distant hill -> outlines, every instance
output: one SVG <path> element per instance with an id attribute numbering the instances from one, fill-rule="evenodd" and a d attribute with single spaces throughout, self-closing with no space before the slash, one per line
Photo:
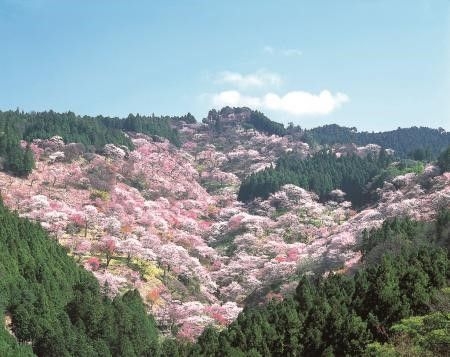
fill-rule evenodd
<path id="1" fill-rule="evenodd" d="M 358 132 L 356 128 L 344 127 L 334 124 L 314 128 L 309 130 L 305 130 L 304 135 L 321 145 L 325 145 L 353 143 L 358 145 L 377 144 L 385 148 L 390 148 L 395 150 L 397 156 L 401 157 L 405 157 L 420 153 L 418 151 L 422 150 L 425 154 L 430 156 L 429 159 L 435 158 L 450 145 L 450 133 L 441 128 L 437 129 L 433 129 L 425 127 L 421 127 L 399 128 L 393 131 L 379 132 Z"/>
<path id="2" fill-rule="evenodd" d="M 232 126 L 233 127 L 239 126 L 245 129 L 255 129 L 255 130 L 268 135 L 276 135 L 283 136 L 287 133 L 284 125 L 271 120 L 262 113 L 258 111 L 255 111 L 245 107 L 239 108 L 224 107 L 219 112 L 214 109 L 209 111 L 208 116 L 203 122 L 214 128 L 216 132 L 222 133 L 225 128 Z"/>
<path id="3" fill-rule="evenodd" d="M 171 121 L 184 120 L 188 122 L 195 122 L 195 118 L 191 114 L 181 117 L 163 117 L 136 115 L 130 114 L 125 118 L 110 117 L 96 116 L 98 117 L 86 116 L 79 116 L 72 112 L 60 113 L 52 111 L 23 113 L 17 110 L 13 111 L 0 112 L 0 132 L 2 128 L 12 129 L 23 139 L 29 141 L 37 138 L 44 139 L 57 135 L 62 137 L 65 142 L 75 142 L 100 148 L 109 143 L 131 147 L 131 141 L 124 135 L 123 131 L 140 132 L 149 135 L 157 135 L 168 139 L 176 145 L 180 144 L 177 131 L 171 127 Z"/>
<path id="4" fill-rule="evenodd" d="M 300 140 L 321 145 L 350 144 L 362 145 L 375 144 L 395 150 L 395 156 L 402 158 L 410 157 L 419 160 L 429 160 L 436 159 L 442 151 L 450 145 L 450 134 L 441 128 L 437 129 L 422 127 L 399 128 L 395 130 L 383 132 L 359 132 L 354 126 L 352 128 L 331 124 L 311 129 L 302 130 L 299 126 L 290 125 L 286 128 L 280 123 L 275 122 L 262 113 L 246 107 L 231 107 L 227 106 L 219 110 L 211 109 L 207 117 L 203 119 L 203 123 L 207 124 L 216 136 L 225 135 L 232 129 L 253 129 L 261 133 L 280 136 L 291 135 L 294 140 Z"/>
<path id="5" fill-rule="evenodd" d="M 56 136 L 61 136 L 65 143 L 80 143 L 89 151 L 101 151 L 106 144 L 114 144 L 118 146 L 125 146 L 131 149 L 133 146 L 130 139 L 124 132 L 138 132 L 153 136 L 165 137 L 176 146 L 180 146 L 180 139 L 177 131 L 172 124 L 177 122 L 196 123 L 195 119 L 190 113 L 181 117 L 163 117 L 135 115 L 131 114 L 126 118 L 79 116 L 72 112 L 58 113 L 53 111 L 24 113 L 18 110 L 0 112 L 0 167 L 19 176 L 27 176 L 35 165 L 25 150 L 19 146 L 19 140 L 25 140 L 30 142 L 34 139 L 46 139 Z"/>

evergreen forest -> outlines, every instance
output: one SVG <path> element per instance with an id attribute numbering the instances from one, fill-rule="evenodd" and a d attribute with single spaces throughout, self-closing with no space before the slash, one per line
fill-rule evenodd
<path id="1" fill-rule="evenodd" d="M 266 198 L 272 193 L 277 192 L 284 184 L 293 184 L 314 192 L 322 199 L 326 199 L 331 190 L 338 188 L 346 193 L 346 199 L 350 201 L 356 206 L 360 206 L 368 201 L 370 196 L 366 188 L 368 182 L 383 171 L 391 161 L 383 150 L 378 158 L 373 157 L 361 158 L 355 155 L 338 157 L 331 153 L 322 151 L 309 158 L 304 159 L 294 153 L 289 154 L 279 158 L 275 166 L 253 174 L 246 178 L 242 183 L 239 190 L 238 199 L 242 201 L 247 202 L 257 197 Z"/>
<path id="2" fill-rule="evenodd" d="M 0 334 L 0 355 L 7 357 L 33 356 L 154 356 L 158 346 L 157 340 L 158 334 L 154 320 L 147 314 L 139 293 L 131 290 L 111 301 L 106 295 L 108 287 L 100 287 L 93 275 L 77 265 L 73 258 L 69 257 L 66 250 L 50 237 L 38 224 L 19 217 L 15 213 L 8 211 L 0 202 L 0 309 L 4 322 L 8 321 L 8 331 L 2 327 Z"/>
<path id="3" fill-rule="evenodd" d="M 435 159 L 442 151 L 450 145 L 450 133 L 441 128 L 435 129 L 424 127 L 398 128 L 394 130 L 383 132 L 358 132 L 356 128 L 351 128 L 340 126 L 335 124 L 331 124 L 311 129 L 304 132 L 305 137 L 310 141 L 322 145 L 326 145 L 353 143 L 358 145 L 377 144 L 385 148 L 389 148 L 393 149 L 398 157 L 402 158 L 411 157 L 420 160 L 426 159 L 427 160 Z"/>
<path id="4" fill-rule="evenodd" d="M 75 115 L 73 112 L 57 113 L 53 111 L 24 113 L 17 110 L 0 112 L 0 156 L 3 169 L 19 176 L 27 176 L 32 170 L 34 166 L 33 156 L 29 149 L 20 147 L 19 143 L 21 139 L 30 142 L 34 139 L 47 139 L 53 136 L 61 136 L 65 143 L 82 143 L 87 151 L 101 151 L 105 144 L 112 144 L 132 149 L 133 145 L 130 139 L 124 132 L 138 132 L 153 136 L 166 138 L 175 145 L 180 146 L 180 140 L 178 131 L 172 127 L 174 122 L 183 121 L 190 123 L 195 123 L 195 119 L 190 113 L 180 117 L 163 117 L 135 115 L 131 114 L 124 119 L 99 116 L 95 117 Z"/>

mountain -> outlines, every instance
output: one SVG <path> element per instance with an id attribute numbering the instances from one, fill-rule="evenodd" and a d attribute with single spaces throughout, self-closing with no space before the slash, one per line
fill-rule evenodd
<path id="1" fill-rule="evenodd" d="M 228 128 L 232 128 L 238 126 L 244 129 L 254 129 L 262 133 L 269 135 L 285 136 L 287 132 L 283 125 L 273 121 L 268 118 L 261 112 L 251 110 L 250 108 L 237 108 L 225 107 L 219 111 L 213 110 L 209 111 L 208 116 L 202 122 L 213 128 L 216 133 L 221 133 Z"/>
<path id="2" fill-rule="evenodd" d="M 327 144 L 328 145 L 353 143 L 359 145 L 376 144 L 386 148 L 394 149 L 396 155 L 403 158 L 416 155 L 421 159 L 426 159 L 435 158 L 445 149 L 450 145 L 450 133 L 441 128 L 435 129 L 424 127 L 399 128 L 395 130 L 383 132 L 358 132 L 356 128 L 349 128 L 333 124 L 334 125 L 327 125 L 309 130 L 305 130 L 305 135 L 321 145 Z"/>
<path id="3" fill-rule="evenodd" d="M 137 290 L 158 329 L 161 355 L 175 355 L 186 348 L 208 355 L 204 340 L 213 347 L 216 337 L 206 338 L 202 333 L 206 325 L 222 330 L 231 324 L 230 334 L 239 331 L 233 322 L 247 319 L 241 311 L 276 301 L 294 298 L 302 276 L 330 274 L 350 276 L 365 265 L 364 259 L 371 260 L 390 249 L 388 245 L 379 247 L 366 259 L 360 243 L 365 231 L 382 227 L 386 220 L 408 217 L 420 222 L 438 220 L 440 210 L 450 207 L 450 175 L 447 171 L 447 151 L 443 151 L 438 161 L 405 159 L 380 144 L 346 142 L 322 145 L 310 132 L 273 122 L 263 114 L 246 108 L 225 108 L 219 111 L 211 111 L 203 123 L 197 123 L 192 116 L 166 117 L 131 115 L 126 118 L 81 117 L 74 114 L 2 112 L 0 118 L 0 155 L 3 163 L 18 161 L 15 150 L 33 157 L 28 169 L 19 173 L 6 164 L 0 174 L 0 192 L 5 205 L 23 219 L 38 222 L 65 250 L 59 250 L 75 268 L 74 262 L 92 273 L 68 272 L 66 291 L 69 300 L 59 300 L 55 312 L 57 318 L 66 318 L 59 308 L 67 306 L 74 288 L 69 274 L 85 274 L 98 280 L 99 288 L 113 303 L 128 296 L 139 310 L 138 296 L 125 293 Z M 69 323 L 62 332 L 86 341 L 87 348 L 99 349 L 90 343 L 91 333 Z M 219 341 L 228 341 L 231 353 L 242 353 L 247 350 L 225 332 Z M 410 144 L 411 150 L 432 147 L 435 134 Z M 251 180 L 254 185 L 252 198 L 238 200 L 238 195 Z M 355 309 L 353 321 L 366 325 L 373 337 L 373 325 Z M 127 340 L 120 347 L 113 345 L 109 334 L 101 344 L 107 351 L 127 347 Z M 150 335 L 155 336 L 151 320 L 138 322 Z M 399 314 L 390 324 L 410 315 L 429 311 L 412 309 L 409 315 Z M 60 280 L 66 273 L 57 265 L 52 274 Z M 14 337 L 6 332 L 7 344 L 14 352 Z M 151 344 L 136 346 L 135 353 L 152 348 Z M 201 335 L 199 345 L 186 347 L 183 343 L 194 342 Z M 365 333 L 361 349 L 372 340 Z M 7 303 L 4 309 L 6 318 L 12 318 Z M 33 338 L 14 336 L 26 344 Z M 255 345 L 255 355 L 265 353 Z M 21 258 L 15 264 L 22 267 L 25 260 Z M 303 351 L 326 352 L 318 348 Z M 432 286 L 437 289 L 446 285 L 439 283 Z M 255 333 L 246 330 L 243 335 Z"/>

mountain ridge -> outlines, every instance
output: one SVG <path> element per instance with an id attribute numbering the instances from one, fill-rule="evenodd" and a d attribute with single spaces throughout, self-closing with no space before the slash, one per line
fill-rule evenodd
<path id="1" fill-rule="evenodd" d="M 275 166 L 278 158 L 293 152 L 304 160 L 325 149 L 333 156 L 357 155 L 364 157 L 380 154 L 382 148 L 374 146 L 341 146 L 318 148 L 296 138 L 302 129 L 288 130 L 284 136 L 271 135 L 240 125 L 226 124 L 217 130 L 214 123 L 202 124 L 171 119 L 170 126 L 178 131 L 180 147 L 161 137 L 131 132 L 126 133 L 131 147 L 108 143 L 96 151 L 88 151 L 56 136 L 20 143 L 32 151 L 36 167 L 28 176 L 16 177 L 4 172 L 0 173 L 2 193 L 5 204 L 23 217 L 37 221 L 58 240 L 81 265 L 92 271 L 102 285 L 107 284 L 111 296 L 137 288 L 144 300 L 148 310 L 154 314 L 160 329 L 166 334 L 193 341 L 208 324 L 222 328 L 235 320 L 250 295 L 258 296 L 256 303 L 291 295 L 301 274 L 311 272 L 354 271 L 360 263 L 361 254 L 355 246 L 363 230 L 378 227 L 389 217 L 412 217 L 419 220 L 433 220 L 440 208 L 450 205 L 450 176 L 432 163 L 421 164 L 415 172 L 408 166 L 389 166 L 389 172 L 379 178 L 380 184 L 373 189 L 378 199 L 358 212 L 346 198 L 345 192 L 337 190 L 323 201 L 314 193 L 290 183 L 283 185 L 263 199 L 257 199 L 244 205 L 236 199 L 241 182 L 251 174 Z"/>

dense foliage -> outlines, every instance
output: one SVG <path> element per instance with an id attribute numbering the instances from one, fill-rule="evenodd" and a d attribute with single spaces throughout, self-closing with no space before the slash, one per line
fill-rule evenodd
<path id="1" fill-rule="evenodd" d="M 268 135 L 277 135 L 282 136 L 286 134 L 286 130 L 284 127 L 284 125 L 273 121 L 268 118 L 262 113 L 258 111 L 252 111 L 249 118 L 247 119 L 246 124 L 251 127 L 260 132 L 264 133 Z"/>
<path id="2" fill-rule="evenodd" d="M 237 199 L 244 201 L 249 201 L 256 197 L 268 198 L 269 194 L 278 191 L 280 187 L 286 184 L 294 184 L 308 190 L 314 191 L 323 199 L 334 189 L 342 189 L 346 194 L 346 199 L 351 201 L 356 206 L 363 204 L 368 197 L 364 190 L 367 183 L 387 165 L 389 159 L 383 154 L 376 159 L 370 157 L 365 159 L 355 156 L 346 156 L 338 158 L 333 154 L 321 152 L 310 158 L 304 159 L 295 154 L 286 155 L 278 160 L 275 168 L 272 167 L 251 175 L 242 182 Z"/>
<path id="3" fill-rule="evenodd" d="M 195 118 L 189 113 L 188 115 L 181 117 L 170 117 L 142 116 L 138 114 L 136 115 L 130 114 L 126 119 L 110 118 L 101 117 L 100 120 L 107 128 L 111 128 L 134 132 L 144 133 L 144 134 L 160 136 L 168 139 L 175 145 L 180 146 L 180 140 L 178 135 L 178 131 L 171 127 L 171 120 L 182 120 L 190 123 L 195 122 Z"/>
<path id="4" fill-rule="evenodd" d="M 283 124 L 272 121 L 262 113 L 258 111 L 255 111 L 245 107 L 238 107 L 232 108 L 228 106 L 218 111 L 214 109 L 210 110 L 207 118 L 204 119 L 204 123 L 211 125 L 216 133 L 222 133 L 224 129 L 229 123 L 234 122 L 238 117 L 237 121 L 241 124 L 244 129 L 254 129 L 259 132 L 269 135 L 276 135 L 283 136 L 287 134 L 287 132 Z"/>
<path id="5" fill-rule="evenodd" d="M 33 154 L 29 146 L 25 149 L 20 146 L 20 138 L 16 133 L 11 123 L 0 122 L 0 169 L 6 170 L 19 176 L 26 176 L 31 172 L 35 165 Z"/>
<path id="6" fill-rule="evenodd" d="M 138 132 L 154 136 L 158 136 L 169 139 L 173 144 L 179 146 L 180 142 L 177 130 L 172 128 L 172 121 L 184 121 L 190 123 L 195 123 L 195 119 L 190 113 L 180 117 L 164 117 L 129 115 L 126 119 L 103 117 L 78 116 L 71 112 L 63 113 L 57 113 L 53 111 L 24 113 L 17 110 L 13 111 L 0 112 L 0 156 L 3 169 L 20 176 L 25 176 L 30 173 L 34 165 L 33 159 L 30 151 L 19 147 L 20 139 L 30 142 L 34 139 L 45 139 L 55 136 L 61 136 L 66 143 L 81 143 L 86 147 L 97 151 L 102 149 L 105 144 L 123 145 L 131 149 L 133 146 L 130 138 L 125 135 L 124 131 Z"/>
<path id="7" fill-rule="evenodd" d="M 0 333 L 0 355 L 5 356 L 30 356 L 34 353 L 43 356 L 63 356 L 156 355 L 167 356 L 188 355 L 221 356 L 320 355 L 361 355 L 367 352 L 375 356 L 396 348 L 394 337 L 399 333 L 413 345 L 437 351 L 446 351 L 446 335 L 442 333 L 445 320 L 430 312 L 436 290 L 445 286 L 449 276 L 448 253 L 437 247 L 449 247 L 450 211 L 441 212 L 435 223 L 421 223 L 405 219 L 397 219 L 384 223 L 381 229 L 364 233 L 361 242 L 364 267 L 354 276 L 332 275 L 327 278 L 302 277 L 294 295 L 280 303 L 272 303 L 264 308 L 248 308 L 223 332 L 207 327 L 196 344 L 190 346 L 167 338 L 159 345 L 154 321 L 147 317 L 138 292 L 131 291 L 111 301 L 101 293 L 101 289 L 92 275 L 77 266 L 61 247 L 47 236 L 40 226 L 20 218 L 0 206 L 0 307 L 5 321 L 9 318 L 12 336 L 3 328 Z M 414 329 L 422 333 L 428 338 L 415 341 Z M 424 317 L 410 317 L 419 314 Z"/>
<path id="8" fill-rule="evenodd" d="M 445 286 L 449 276 L 449 264 L 447 252 L 436 247 L 434 242 L 448 242 L 448 231 L 450 227 L 450 215 L 446 211 L 434 225 L 428 225 L 407 220 L 396 220 L 385 223 L 380 231 L 374 231 L 363 238 L 365 258 L 381 244 L 399 239 L 420 241 L 424 244 L 410 244 L 408 249 L 404 249 L 393 254 L 388 252 L 350 277 L 339 275 L 332 275 L 327 278 L 318 278 L 302 277 L 298 286 L 294 297 L 261 309 L 246 309 L 226 330 L 219 332 L 213 329 L 206 329 L 194 349 L 195 353 L 206 356 L 216 355 L 227 356 L 279 356 L 283 355 L 300 356 L 364 355 L 369 343 L 387 341 L 390 336 L 390 327 L 401 320 L 415 314 L 424 314 L 429 313 L 435 291 Z"/>
<path id="9" fill-rule="evenodd" d="M 176 150 L 160 140 L 136 140 L 136 150 L 128 153 L 109 144 L 101 155 L 85 154 L 86 161 L 69 159 L 85 149 L 83 144 L 62 145 L 61 140 L 46 140 L 31 147 L 39 159 L 39 169 L 27 180 L 0 174 L 5 203 L 24 216 L 40 222 L 102 283 L 100 288 L 91 275 L 66 262 L 65 251 L 52 243 L 43 243 L 37 226 L 18 223 L 18 234 L 4 216 L 18 217 L 2 211 L 0 218 L 0 307 L 6 329 L 0 329 L 0 355 L 74 355 L 75 344 L 82 355 L 155 355 L 172 356 L 189 353 L 193 355 L 294 355 L 347 354 L 380 353 L 399 346 L 392 338 L 398 331 L 397 325 L 405 325 L 406 334 L 400 333 L 401 342 L 416 333 L 430 337 L 412 344 L 434 351 L 443 344 L 435 335 L 442 333 L 443 319 L 437 319 L 428 309 L 433 306 L 432 287 L 441 285 L 442 268 L 447 257 L 428 245 L 429 240 L 439 247 L 448 246 L 448 213 L 439 215 L 437 227 L 406 220 L 388 222 L 379 230 L 365 233 L 358 251 L 349 251 L 361 229 L 378 225 L 379 218 L 413 214 L 420 219 L 429 219 L 437 206 L 447 206 L 448 175 L 439 176 L 435 168 L 428 165 L 424 175 L 402 175 L 407 172 L 423 172 L 425 163 L 403 160 L 391 165 L 383 150 L 380 158 L 336 157 L 323 152 L 304 161 L 318 161 L 304 168 L 301 159 L 312 154 L 307 146 L 288 137 L 267 136 L 257 132 L 231 129 L 214 138 L 211 128 L 193 126 L 185 127 L 183 123 L 192 120 L 171 117 L 172 125 L 183 127 L 184 150 Z M 246 205 L 237 204 L 233 189 L 217 190 L 217 194 L 208 195 L 199 184 L 200 180 L 219 183 L 222 188 L 239 184 L 235 173 L 261 169 L 281 154 L 291 150 L 296 153 L 280 159 L 280 182 L 286 178 L 302 178 L 297 172 L 302 167 L 311 186 L 326 200 L 329 189 L 348 180 L 347 199 L 366 201 L 366 187 L 393 181 L 379 190 L 381 199 L 376 207 L 356 215 L 339 190 L 332 195 L 340 204 L 317 202 L 316 196 L 288 185 L 267 201 Z M 302 283 L 309 287 L 310 295 L 302 292 L 280 304 L 272 304 L 266 309 L 254 310 L 249 306 L 229 331 L 221 334 L 211 328 L 207 329 L 196 345 L 190 346 L 165 337 L 158 345 L 153 320 L 147 319 L 138 294 L 133 291 L 121 296 L 130 286 L 138 287 L 154 310 L 163 331 L 183 341 L 195 341 L 208 323 L 221 330 L 237 318 L 241 304 L 282 298 L 289 284 L 300 279 L 299 272 L 309 270 L 351 269 L 358 264 L 360 248 L 364 253 L 365 281 L 336 275 L 326 279 L 303 278 Z M 123 119 L 96 118 L 101 124 L 114 130 L 153 130 L 140 115 Z M 31 149 L 20 143 L 21 134 L 14 137 L 14 146 L 24 154 Z M 15 133 L 22 133 L 26 128 L 10 120 L 9 125 Z M 66 158 L 55 161 L 49 156 L 63 149 Z M 241 120 L 251 113 L 243 111 L 240 116 L 230 116 L 230 122 Z M 218 142 L 221 137 L 227 137 L 226 146 L 207 145 Z M 9 236 L 21 238 L 9 245 Z M 385 276 L 375 269 L 385 266 Z M 322 177 L 309 180 L 314 172 Z M 364 155 L 370 152 L 359 149 L 357 154 Z M 419 151 L 412 156 L 418 158 L 424 155 Z M 112 301 L 104 296 L 109 296 L 120 295 Z"/>
<path id="10" fill-rule="evenodd" d="M 393 256 L 400 255 L 406 251 L 417 249 L 419 247 L 426 247 L 431 244 L 446 249 L 450 246 L 450 210 L 444 210 L 439 213 L 435 224 L 432 224 L 411 220 L 407 218 L 400 219 L 396 218 L 392 220 L 384 222 L 381 228 L 375 230 L 363 232 L 360 249 L 363 254 L 363 260 L 367 266 L 377 264 L 381 261 L 382 256 L 387 252 Z"/>
<path id="11" fill-rule="evenodd" d="M 413 173 L 419 175 L 423 173 L 425 166 L 422 161 L 417 161 L 409 159 L 403 159 L 396 162 L 390 164 L 386 167 L 380 169 L 379 173 L 372 178 L 369 183 L 367 187 L 367 194 L 364 195 L 366 199 L 370 202 L 374 201 L 378 198 L 377 189 L 382 188 L 385 182 L 390 182 L 396 177 L 410 173 Z"/>
<path id="12" fill-rule="evenodd" d="M 157 349 L 157 331 L 154 320 L 147 315 L 138 291 L 130 291 L 112 301 L 103 294 L 100 287 L 96 279 L 90 273 L 79 267 L 55 241 L 51 240 L 39 225 L 20 218 L 0 205 L 0 309 L 3 320 L 10 318 L 12 336 L 2 327 L 0 334 L 0 356 L 24 356 L 31 355 L 31 348 L 37 356 L 135 356 L 154 355 Z"/>
<path id="13" fill-rule="evenodd" d="M 390 337 L 388 342 L 383 344 L 376 342 L 369 345 L 366 353 L 371 356 L 384 357 L 409 356 L 421 356 L 425 357 L 442 356 L 447 356 L 450 349 L 450 338 L 449 327 L 450 313 L 448 311 L 436 311 L 425 315 L 415 316 L 403 319 L 398 323 L 394 325 L 390 328 Z M 450 300 L 450 291 L 448 288 L 439 293 L 445 297 L 447 301 Z"/>
<path id="14" fill-rule="evenodd" d="M 441 153 L 438 159 L 438 164 L 442 171 L 447 172 L 449 172 L 450 170 L 450 145 L 448 148 Z"/>
<path id="15" fill-rule="evenodd" d="M 304 131 L 308 138 L 320 144 L 353 143 L 360 145 L 366 145 L 370 143 L 377 144 L 385 148 L 390 148 L 395 150 L 397 156 L 404 157 L 419 155 L 416 159 L 420 159 L 425 155 L 424 159 L 428 159 L 427 154 L 432 158 L 436 158 L 450 143 L 450 133 L 446 132 L 442 129 L 432 129 L 425 127 L 398 128 L 392 131 L 372 133 L 368 132 L 359 132 L 354 128 L 341 127 L 335 124 L 331 124 Z"/>
<path id="16" fill-rule="evenodd" d="M 91 117 L 80 117 L 71 112 L 63 113 L 50 112 L 29 113 L 21 114 L 15 119 L 23 122 L 24 128 L 22 132 L 22 136 L 24 140 L 31 141 L 38 138 L 43 139 L 57 135 L 62 137 L 66 143 L 72 142 L 84 144 L 86 146 L 92 146 L 98 149 L 102 148 L 105 144 L 110 143 L 132 147 L 131 141 L 120 131 L 106 126 L 98 119 Z"/>
<path id="17" fill-rule="evenodd" d="M 169 117 L 169 119 L 176 121 L 182 121 L 188 124 L 196 124 L 197 122 L 195 117 L 189 112 L 188 113 L 182 116 L 177 116 Z M 165 118 L 167 117 L 162 117 Z"/>

